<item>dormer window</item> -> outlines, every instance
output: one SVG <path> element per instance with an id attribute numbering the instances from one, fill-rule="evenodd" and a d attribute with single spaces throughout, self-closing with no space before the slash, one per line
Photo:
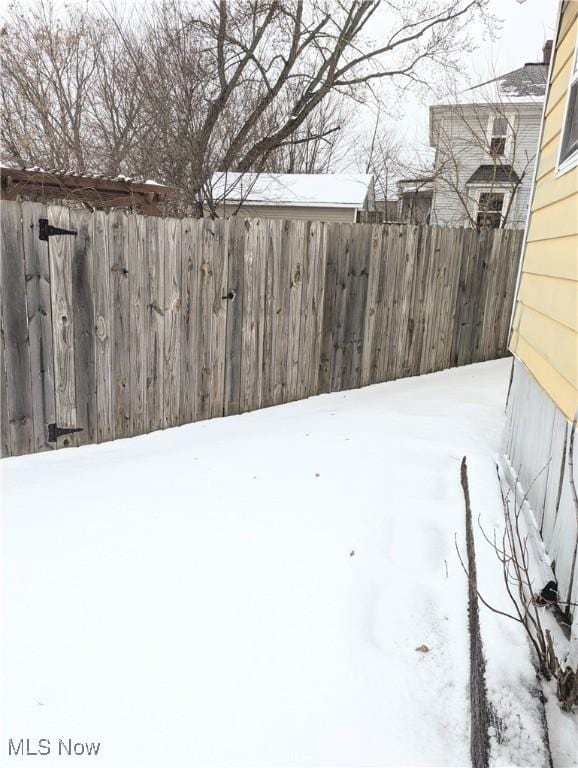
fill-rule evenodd
<path id="1" fill-rule="evenodd" d="M 492 120 L 490 142 L 490 155 L 493 157 L 499 157 L 505 154 L 507 136 L 508 132 L 508 120 L 504 117 L 494 117 Z"/>

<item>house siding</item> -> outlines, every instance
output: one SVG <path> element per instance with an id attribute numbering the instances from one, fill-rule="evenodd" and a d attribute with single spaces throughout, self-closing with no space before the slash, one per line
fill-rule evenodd
<path id="1" fill-rule="evenodd" d="M 570 424 L 556 405 L 536 382 L 524 364 L 515 358 L 512 385 L 508 400 L 506 425 L 503 442 L 503 467 L 506 477 L 512 486 L 518 505 L 525 497 L 533 513 L 527 520 L 531 543 L 535 540 L 532 531 L 536 531 L 536 541 L 542 541 L 546 552 L 534 551 L 532 555 L 541 583 L 536 585 L 538 591 L 553 577 L 557 581 L 560 598 L 564 603 L 578 603 L 578 573 L 576 564 L 577 546 L 577 522 L 569 479 L 571 470 L 569 455 Z M 568 611 L 576 616 L 576 609 Z"/>
<path id="2" fill-rule="evenodd" d="M 572 424 L 578 401 L 578 167 L 559 176 L 556 167 L 562 132 L 572 61 L 578 35 L 578 2 L 563 4 L 544 114 L 544 123 L 513 320 L 510 348 L 514 355 L 514 366 L 506 413 L 502 465 L 518 501 L 525 497 L 533 514 L 527 516 L 528 530 L 537 530 L 546 552 L 538 553 L 535 563 L 552 567 L 552 576 L 542 575 L 543 582 L 553 577 L 558 585 L 562 609 L 573 615 L 574 626 L 578 627 L 578 532 L 576 511 L 572 495 L 572 482 L 578 486 L 578 461 L 574 459 L 574 478 L 569 452 Z"/>
<path id="3" fill-rule="evenodd" d="M 218 206 L 217 211 L 220 217 L 227 217 L 235 213 L 241 216 L 252 218 L 283 219 L 353 223 L 355 219 L 356 208 L 334 207 L 283 206 L 271 205 L 262 206 L 254 205 L 243 205 L 237 212 L 237 206 L 230 206 L 226 205 L 223 212 L 223 206 Z"/>
<path id="4" fill-rule="evenodd" d="M 465 209 L 464 203 L 468 206 L 471 216 L 475 216 L 474 205 L 468 198 L 467 180 L 483 164 L 492 164 L 492 158 L 482 145 L 490 116 L 497 113 L 510 113 L 513 119 L 515 140 L 508 160 L 522 180 L 517 189 L 506 224 L 507 228 L 523 228 L 526 222 L 532 187 L 532 176 L 540 129 L 542 110 L 542 103 L 514 105 L 498 105 L 486 104 L 433 107 L 431 119 L 434 123 L 434 141 L 437 145 L 434 173 L 442 174 L 436 177 L 432 207 L 432 223 L 447 226 L 472 226 L 472 220 Z M 446 173 L 439 171 L 448 161 L 448 144 L 454 159 L 451 170 Z"/>
<path id="5" fill-rule="evenodd" d="M 512 330 L 510 349 L 528 368 L 538 383 L 569 420 L 573 418 L 578 401 L 578 168 L 558 176 L 556 166 L 565 111 L 570 73 L 578 32 L 578 2 L 565 5 L 561 22 L 560 36 L 555 49 L 537 172 Z"/>

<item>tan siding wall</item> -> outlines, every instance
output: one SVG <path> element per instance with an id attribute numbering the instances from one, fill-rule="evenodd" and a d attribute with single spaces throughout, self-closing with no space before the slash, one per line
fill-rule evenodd
<path id="1" fill-rule="evenodd" d="M 554 59 L 539 158 L 536 184 L 533 195 L 527 239 L 514 319 L 510 349 L 528 368 L 545 391 L 569 419 L 573 417 L 578 401 L 578 167 L 558 177 L 556 167 L 566 106 L 569 80 L 578 31 L 578 2 L 570 2 L 564 8 Z"/>
<path id="2" fill-rule="evenodd" d="M 238 215 L 254 218 L 281 219 L 289 219 L 311 221 L 319 221 L 353 223 L 355 208 L 347 208 L 326 207 L 324 208 L 288 206 L 256 206 L 242 205 Z M 236 206 L 224 206 L 227 217 L 236 210 Z M 219 206 L 219 214 L 222 215 L 222 206 Z"/>

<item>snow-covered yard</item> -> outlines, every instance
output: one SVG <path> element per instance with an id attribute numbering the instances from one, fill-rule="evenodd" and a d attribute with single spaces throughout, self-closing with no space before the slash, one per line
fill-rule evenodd
<path id="1" fill-rule="evenodd" d="M 9 738 L 51 739 L 51 756 L 13 759 L 14 765 L 61 765 L 57 741 L 101 742 L 96 765 L 109 766 L 461 766 L 469 764 L 469 649 L 466 580 L 455 553 L 454 534 L 464 540 L 464 502 L 459 480 L 460 459 L 467 454 L 474 511 L 499 520 L 500 498 L 495 469 L 510 363 L 498 361 L 349 392 L 327 395 L 245 415 L 199 423 L 130 440 L 2 461 L 3 549 L 3 760 Z M 503 664 L 488 668 L 489 686 L 523 685 L 532 677 L 525 638 L 493 617 Z M 509 758 L 520 765 L 541 764 L 540 738 L 521 729 Z M 503 700 L 514 722 L 525 699 L 518 688 Z"/>

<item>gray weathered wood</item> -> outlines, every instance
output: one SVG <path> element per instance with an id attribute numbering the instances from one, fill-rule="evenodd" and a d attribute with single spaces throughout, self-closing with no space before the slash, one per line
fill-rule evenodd
<path id="1" fill-rule="evenodd" d="M 288 400 L 296 400 L 299 396 L 299 363 L 300 353 L 299 346 L 302 315 L 301 302 L 302 298 L 303 274 L 305 250 L 301 247 L 305 237 L 305 222 L 291 221 L 290 273 L 289 319 L 288 332 L 288 365 L 287 396 Z"/>
<path id="2" fill-rule="evenodd" d="M 130 436 L 130 328 L 129 295 L 128 235 L 127 216 L 119 211 L 109 215 L 109 235 L 111 286 L 113 307 L 112 366 L 113 390 L 113 408 L 115 438 Z"/>
<path id="3" fill-rule="evenodd" d="M 289 355 L 288 351 L 291 284 L 291 246 L 292 230 L 290 221 L 283 220 L 274 224 L 276 228 L 275 246 L 273 251 L 274 271 L 274 282 L 273 289 L 274 299 L 273 346 L 273 404 L 287 403 L 288 397 Z"/>
<path id="4" fill-rule="evenodd" d="M 164 256 L 164 347 L 163 372 L 164 380 L 163 386 L 164 392 L 164 427 L 172 427 L 181 423 L 179 410 L 180 404 L 180 391 L 181 363 L 180 358 L 181 334 L 181 222 L 175 219 L 167 219 L 165 223 Z"/>
<path id="5" fill-rule="evenodd" d="M 97 441 L 101 442 L 114 439 L 112 364 L 113 305 L 112 307 L 110 260 L 107 215 L 97 211 L 94 215 L 94 244 L 93 248 L 94 268 L 95 335 L 96 400 L 97 404 Z"/>
<path id="6" fill-rule="evenodd" d="M 7 379 L 5 362 L 4 333 L 2 326 L 1 315 L 1 307 L 0 309 L 0 457 L 7 457 L 12 455 L 10 437 L 8 409 Z"/>
<path id="7" fill-rule="evenodd" d="M 94 256 L 94 217 L 89 211 L 80 210 L 70 210 L 70 225 L 77 233 L 73 240 L 72 277 L 72 308 L 74 323 L 74 360 L 75 366 L 77 426 L 83 430 L 76 435 L 78 444 L 82 445 L 95 443 L 98 439 L 97 426 L 97 394 L 96 371 Z"/>
<path id="8" fill-rule="evenodd" d="M 225 366 L 224 415 L 238 414 L 240 409 L 242 329 L 244 294 L 243 286 L 244 270 L 245 221 L 239 217 L 235 217 L 229 221 L 227 239 L 228 292 L 232 297 L 228 302 L 226 327 Z"/>
<path id="9" fill-rule="evenodd" d="M 72 266 L 74 247 L 74 237 L 65 235 L 58 235 L 50 238 L 49 249 L 51 284 L 52 318 L 54 358 L 55 399 L 56 423 L 63 428 L 77 428 L 75 353 L 74 349 L 74 326 L 72 296 Z M 70 210 L 62 206 L 48 206 L 47 213 L 49 222 L 55 227 L 71 230 Z M 61 447 L 75 446 L 79 444 L 78 434 L 74 433 L 64 435 L 58 438 L 56 446 Z"/>
<path id="10" fill-rule="evenodd" d="M 151 217 L 146 219 L 146 235 L 145 312 L 146 364 L 146 378 L 145 431 L 153 431 L 164 427 L 164 377 L 163 373 L 164 347 L 164 221 L 156 217 Z"/>
<path id="11" fill-rule="evenodd" d="M 196 420 L 196 407 L 197 397 L 196 382 L 197 360 L 197 311 L 199 296 L 198 254 L 200 237 L 199 226 L 202 222 L 188 218 L 181 221 L 181 269 L 182 291 L 181 320 L 181 360 L 180 383 L 180 414 L 182 423 L 188 423 Z"/>
<path id="12" fill-rule="evenodd" d="M 211 334 L 210 338 L 211 352 L 210 399 L 210 417 L 224 416 L 225 374 L 226 344 L 227 336 L 227 314 L 229 301 L 226 297 L 228 292 L 228 223 L 222 219 L 215 223 L 215 232 L 211 273 L 211 289 L 212 301 L 210 310 L 211 314 Z"/>
<path id="13" fill-rule="evenodd" d="M 210 418 L 211 408 L 211 393 L 212 351 L 211 347 L 212 329 L 213 281 L 212 277 L 215 236 L 215 222 L 209 219 L 203 219 L 202 226 L 201 246 L 199 249 L 197 270 L 199 282 L 199 297 L 197 311 L 198 334 L 197 339 L 197 382 L 196 386 L 197 396 L 197 420 Z"/>
<path id="14" fill-rule="evenodd" d="M 143 216 L 130 215 L 128 219 L 129 318 L 130 338 L 129 354 L 130 374 L 130 420 L 129 431 L 131 435 L 142 434 L 145 430 L 146 374 L 146 331 L 145 327 L 146 315 L 146 220 Z"/>
<path id="15" fill-rule="evenodd" d="M 202 419 L 252 410 L 324 392 L 347 389 L 506 355 L 509 317 L 522 241 L 522 232 L 455 229 L 424 226 L 335 224 L 303 221 L 161 219 L 6 202 L 2 216 L 2 266 L 0 327 L 2 332 L 0 450 L 5 456 L 47 449 L 46 424 L 82 428 L 82 432 L 61 438 L 58 445 L 78 445 L 138 434 Z M 47 217 L 54 225 L 77 230 L 76 237 L 56 236 L 47 244 L 38 240 L 38 218 Z"/>
<path id="16" fill-rule="evenodd" d="M 34 440 L 32 410 L 32 389 L 25 292 L 25 264 L 21 212 L 20 204 L 6 205 L 1 206 L 2 234 L 0 292 L 6 373 L 6 397 L 10 451 L 11 456 L 29 453 L 34 450 Z"/>
<path id="17" fill-rule="evenodd" d="M 47 217 L 46 206 L 40 203 L 24 202 L 22 206 L 22 219 L 24 244 L 26 279 L 26 300 L 30 357 L 34 440 L 34 451 L 50 450 L 57 447 L 48 441 L 48 424 L 56 422 L 54 384 L 54 364 L 52 334 L 52 306 L 50 292 L 50 273 L 47 243 L 39 240 L 39 219 Z"/>

